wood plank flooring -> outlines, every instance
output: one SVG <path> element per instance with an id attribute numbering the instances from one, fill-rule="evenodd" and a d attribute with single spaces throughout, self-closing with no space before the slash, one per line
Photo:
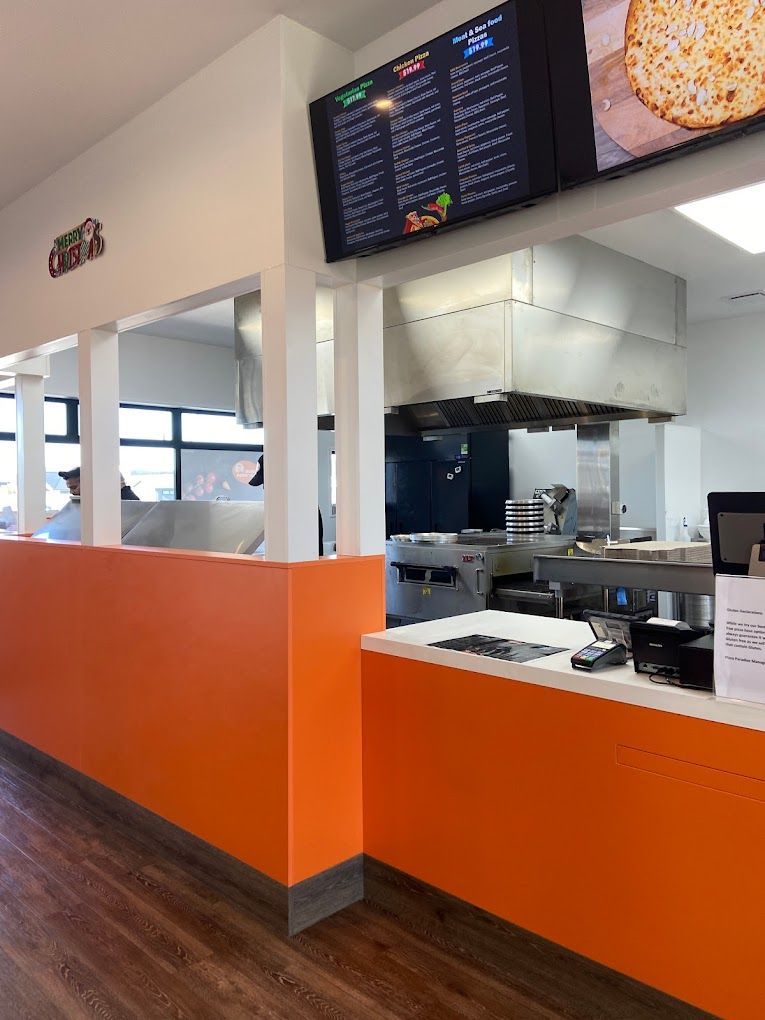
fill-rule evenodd
<path id="1" fill-rule="evenodd" d="M 219 1020 L 246 1018 L 363 1018 L 367 1020 L 498 1018 L 689 1018 L 703 1015 L 619 977 L 604 986 L 602 968 L 554 958 L 546 970 L 532 941 L 499 962 L 473 955 L 406 914 L 360 903 L 291 939 L 275 935 L 241 896 L 230 895 L 207 881 L 204 872 L 146 834 L 108 815 L 87 808 L 6 758 L 0 757 L 0 1018 L 7 1020 L 62 1018 L 185 1018 Z M 536 963 L 527 966 L 531 945 Z"/>

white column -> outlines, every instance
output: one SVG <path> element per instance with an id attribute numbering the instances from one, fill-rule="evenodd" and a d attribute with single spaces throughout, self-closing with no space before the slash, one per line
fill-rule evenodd
<path id="1" fill-rule="evenodd" d="M 316 314 L 316 278 L 314 273 L 285 264 L 264 271 L 261 278 L 263 346 L 263 408 L 265 467 L 265 538 L 267 559 L 280 562 L 292 562 L 316 559 L 318 555 L 318 468 Z"/>
<path id="2" fill-rule="evenodd" d="M 78 335 L 81 454 L 81 499 L 82 543 L 86 545 L 119 545 L 121 541 L 121 515 L 119 469 L 119 388 L 118 333 L 106 330 L 87 330 Z"/>
<path id="3" fill-rule="evenodd" d="M 337 552 L 342 555 L 377 555 L 385 552 L 385 489 L 383 311 L 382 290 L 374 285 L 343 285 L 335 291 L 335 422 L 337 465 Z"/>
<path id="4" fill-rule="evenodd" d="M 41 527 L 45 519 L 45 442 L 44 419 L 44 380 L 41 376 L 22 374 L 17 374 L 15 383 L 18 510 L 18 534 L 30 533 Z"/>

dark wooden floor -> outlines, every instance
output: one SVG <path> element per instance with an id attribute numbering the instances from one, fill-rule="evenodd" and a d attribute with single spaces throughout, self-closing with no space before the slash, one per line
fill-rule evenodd
<path id="1" fill-rule="evenodd" d="M 590 966 L 565 963 L 556 970 L 529 964 L 529 946 L 519 946 L 517 957 L 501 967 L 477 960 L 442 937 L 379 908 L 360 904 L 292 939 L 273 935 L 245 905 L 207 882 L 203 874 L 147 836 L 76 804 L 41 780 L 0 757 L 0 1018 L 43 1020 L 54 1017 L 295 1018 L 321 1017 L 384 1018 L 602 1018 L 687 1017 L 700 1015 L 621 979 L 612 980 Z"/>

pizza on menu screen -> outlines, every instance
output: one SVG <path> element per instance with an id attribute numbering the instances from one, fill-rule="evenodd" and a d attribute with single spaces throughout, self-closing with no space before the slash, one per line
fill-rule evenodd
<path id="1" fill-rule="evenodd" d="M 564 186 L 664 158 L 690 146 L 701 146 L 762 126 L 765 113 L 765 2 L 761 0 L 546 0 L 547 17 L 561 179 Z"/>
<path id="2" fill-rule="evenodd" d="M 545 145 L 544 132 L 552 133 L 549 99 L 540 76 L 536 97 L 531 152 L 527 128 L 528 112 L 524 97 L 527 80 L 521 62 L 521 30 L 537 35 L 529 52 L 544 58 L 541 11 L 535 24 L 532 2 L 519 19 L 518 3 L 509 2 L 437 38 L 310 105 L 327 256 L 330 261 L 374 250 L 528 200 L 555 189 L 553 145 Z"/>

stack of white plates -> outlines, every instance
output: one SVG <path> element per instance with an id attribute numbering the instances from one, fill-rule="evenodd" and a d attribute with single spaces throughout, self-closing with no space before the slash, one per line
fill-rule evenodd
<path id="1" fill-rule="evenodd" d="M 509 537 L 523 537 L 544 533 L 544 505 L 541 499 L 514 500 L 506 500 L 506 532 Z"/>

